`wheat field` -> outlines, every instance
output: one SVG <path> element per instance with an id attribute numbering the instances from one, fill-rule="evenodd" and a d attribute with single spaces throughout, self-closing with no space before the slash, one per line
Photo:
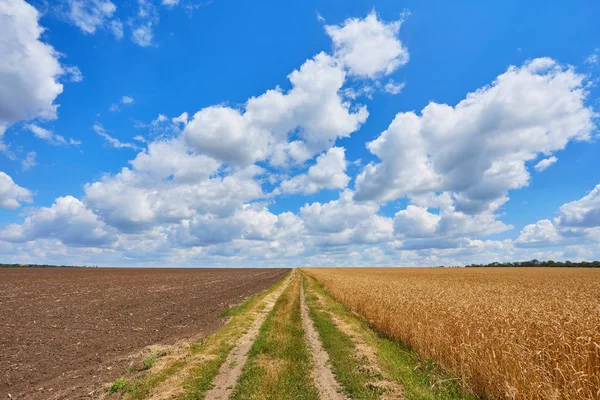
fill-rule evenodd
<path id="1" fill-rule="evenodd" d="M 316 279 L 336 298 L 367 319 L 380 332 L 413 348 L 421 357 L 433 359 L 460 379 L 466 388 L 483 397 L 517 399 L 600 399 L 600 270 L 572 268 L 472 268 L 465 269 L 415 268 L 308 268 L 303 270 Z"/>

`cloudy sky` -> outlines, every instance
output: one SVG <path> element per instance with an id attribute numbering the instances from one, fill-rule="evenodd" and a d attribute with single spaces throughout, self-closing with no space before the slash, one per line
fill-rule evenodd
<path id="1" fill-rule="evenodd" d="M 0 0 L 0 262 L 80 264 L 115 266 L 447 265 L 531 259 L 600 260 L 600 149 L 598 127 L 600 111 L 600 4 L 596 1 L 499 1 L 493 2 L 305 0 L 296 2 L 212 0 Z"/>

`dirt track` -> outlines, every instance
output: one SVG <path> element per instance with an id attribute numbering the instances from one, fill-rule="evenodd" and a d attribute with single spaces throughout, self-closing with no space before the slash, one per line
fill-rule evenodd
<path id="1" fill-rule="evenodd" d="M 0 346 L 2 353 L 0 360 L 0 398 L 8 398 L 8 394 L 17 399 L 86 398 L 91 391 L 119 376 L 125 367 L 133 361 L 130 356 L 139 353 L 145 346 L 156 343 L 170 343 L 178 339 L 212 333 L 222 325 L 218 317 L 222 309 L 266 288 L 282 278 L 289 271 L 282 269 L 0 269 Z"/>

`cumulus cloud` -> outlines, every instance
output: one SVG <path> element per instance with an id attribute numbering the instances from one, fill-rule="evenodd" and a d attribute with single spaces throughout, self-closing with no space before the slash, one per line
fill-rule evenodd
<path id="1" fill-rule="evenodd" d="M 0 126 L 2 131 L 15 122 L 37 118 L 48 119 L 56 119 L 58 105 L 53 102 L 63 90 L 63 86 L 58 80 L 60 76 L 74 69 L 64 70 L 59 61 L 59 55 L 53 47 L 41 41 L 40 38 L 44 30 L 38 23 L 39 17 L 38 11 L 23 0 L 8 0 L 0 3 L 0 59 L 4 60 L 0 64 Z"/>
<path id="2" fill-rule="evenodd" d="M 538 221 L 534 224 L 529 224 L 522 229 L 516 241 L 516 244 L 525 247 L 542 247 L 552 245 L 558 243 L 562 238 L 551 221 L 547 219 Z"/>
<path id="3" fill-rule="evenodd" d="M 558 218 L 558 224 L 563 227 L 577 227 L 581 228 L 600 227 L 600 184 L 598 184 L 591 192 L 582 198 L 566 204 L 560 207 L 560 214 Z"/>
<path id="4" fill-rule="evenodd" d="M 22 225 L 14 224 L 9 225 L 0 232 L 0 239 L 11 242 L 25 242 L 41 238 L 50 239 L 56 239 L 67 245 L 74 246 L 104 246 L 116 239 L 107 229 L 104 223 L 99 220 L 96 215 L 77 199 L 71 196 L 57 198 L 52 206 L 35 209 L 26 217 Z"/>
<path id="5" fill-rule="evenodd" d="M 577 73 L 570 67 L 565 68 L 548 58 L 531 60 L 520 67 L 511 67 L 491 84 L 472 93 L 454 107 L 432 102 L 423 109 L 420 116 L 412 112 L 399 113 L 387 129 L 375 140 L 367 144 L 369 151 L 378 157 L 382 162 L 368 164 L 356 179 L 356 199 L 361 200 L 380 200 L 387 201 L 407 196 L 446 191 L 455 193 L 456 210 L 471 214 L 493 211 L 508 200 L 508 191 L 526 186 L 531 178 L 524 164 L 542 154 L 548 155 L 564 148 L 569 141 L 589 139 L 594 127 L 594 112 L 584 104 L 588 94 L 584 84 L 585 76 Z"/>
<path id="6" fill-rule="evenodd" d="M 474 215 L 469 215 L 461 211 L 457 211 L 452 198 L 447 194 L 442 194 L 443 199 L 429 199 L 438 203 L 439 213 L 429 212 L 427 202 L 420 198 L 417 202 L 423 206 L 410 204 L 403 210 L 396 213 L 394 217 L 394 230 L 395 238 L 400 241 L 396 248 L 444 248 L 460 247 L 461 243 L 465 243 L 469 237 L 481 237 L 499 233 L 513 228 L 497 220 L 497 216 L 491 213 L 482 213 Z"/>
<path id="7" fill-rule="evenodd" d="M 294 193 L 313 194 L 323 189 L 345 189 L 351 179 L 346 173 L 346 168 L 345 149 L 340 147 L 333 147 L 326 152 L 320 155 L 316 160 L 316 164 L 310 167 L 306 174 L 297 175 L 290 179 L 284 181 L 280 184 L 279 191 L 282 193 Z"/>
<path id="8" fill-rule="evenodd" d="M 348 229 L 354 228 L 357 224 L 375 214 L 379 209 L 379 205 L 374 202 L 368 202 L 358 203 L 353 201 L 353 191 L 346 190 L 340 194 L 339 199 L 324 203 L 316 202 L 304 205 L 300 210 L 300 217 L 311 232 L 318 233 L 338 233 Z"/>
<path id="9" fill-rule="evenodd" d="M 600 243 L 600 183 L 585 196 L 580 199 L 562 205 L 559 210 L 559 216 L 552 220 L 544 219 L 528 225 L 522 229 L 514 244 L 520 247 L 545 247 L 549 246 L 568 245 L 574 246 L 584 244 L 589 247 Z"/>
<path id="10" fill-rule="evenodd" d="M 254 178 L 264 172 L 260 167 L 251 166 L 233 171 L 223 176 L 217 174 L 220 163 L 209 157 L 189 151 L 181 139 L 177 138 L 169 141 L 157 141 L 152 143 L 131 162 L 131 168 L 123 168 L 121 172 L 114 176 L 106 176 L 100 181 L 86 185 L 84 201 L 92 206 L 106 222 L 122 231 L 133 232 L 146 230 L 161 224 L 176 223 L 195 216 L 209 214 L 222 218 L 230 215 L 243 204 L 264 195 L 261 186 Z"/>
<path id="11" fill-rule="evenodd" d="M 347 137 L 359 128 L 366 119 L 368 114 L 365 107 L 359 107 L 354 112 L 350 110 L 350 105 L 342 100 L 339 92 L 345 80 L 345 73 L 334 59 L 322 52 L 312 59 L 306 61 L 300 69 L 290 73 L 289 78 L 293 88 L 286 93 L 279 89 L 270 90 L 260 96 L 249 99 L 243 111 L 223 106 L 211 106 L 198 111 L 184 128 L 183 136 L 190 147 L 199 152 L 233 165 L 248 165 L 268 158 L 273 165 L 282 165 L 290 162 L 303 162 L 332 145 L 336 138 Z M 298 135 L 289 142 L 289 136 L 296 133 Z"/>
<path id="12" fill-rule="evenodd" d="M 32 202 L 32 193 L 31 191 L 16 184 L 10 176 L 3 172 L 0 172 L 0 207 L 7 209 L 15 209 L 19 207 L 22 202 L 28 203 Z"/>
<path id="13" fill-rule="evenodd" d="M 334 47 L 334 56 L 342 62 L 348 70 L 350 74 L 362 77 L 375 78 L 392 73 L 400 66 L 406 64 L 409 60 L 409 53 L 398 38 L 400 28 L 402 20 L 386 23 L 380 20 L 374 10 L 363 19 L 355 18 L 347 19 L 341 26 L 329 25 L 325 27 L 327 34 L 331 37 Z"/>
<path id="14" fill-rule="evenodd" d="M 557 157 L 553 156 L 540 160 L 538 163 L 535 164 L 534 169 L 538 172 L 540 172 L 546 169 L 553 164 L 558 161 Z"/>

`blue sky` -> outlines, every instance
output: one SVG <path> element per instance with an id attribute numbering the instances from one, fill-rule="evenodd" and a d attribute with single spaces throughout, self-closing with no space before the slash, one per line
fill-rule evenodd
<path id="1" fill-rule="evenodd" d="M 592 16 L 600 14 L 598 2 L 430 2 L 362 1 L 249 2 L 182 0 L 61 0 L 0 0 L 1 58 L 9 61 L 0 66 L 0 253 L 5 262 L 40 262 L 73 264 L 178 266 L 347 265 L 431 265 L 530 259 L 598 260 L 600 253 L 600 169 L 597 125 L 599 108 L 600 29 Z"/>

